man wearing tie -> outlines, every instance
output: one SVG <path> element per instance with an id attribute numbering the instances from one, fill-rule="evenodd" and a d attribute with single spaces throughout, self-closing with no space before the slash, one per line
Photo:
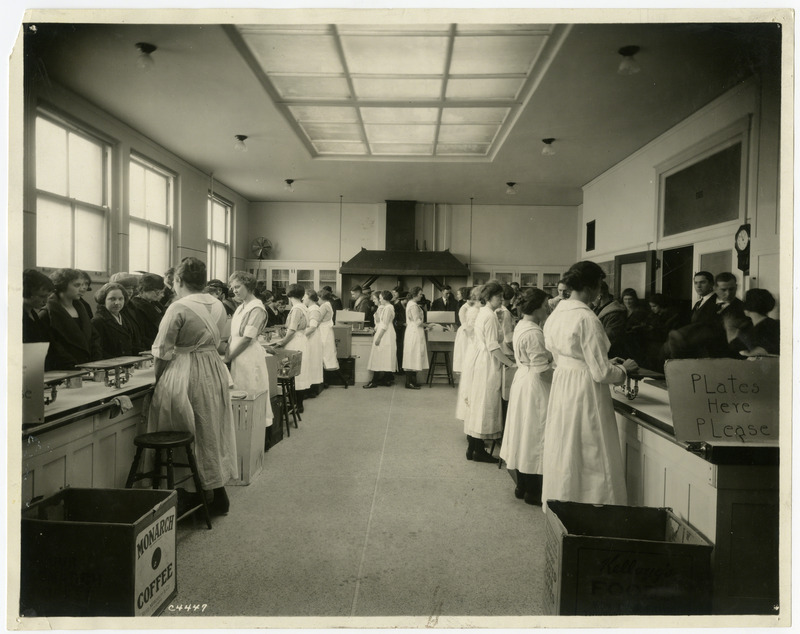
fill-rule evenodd
<path id="1" fill-rule="evenodd" d="M 441 289 L 441 297 L 433 301 L 431 308 L 432 311 L 450 311 L 454 313 L 454 316 L 457 316 L 458 307 L 458 303 L 452 294 L 451 286 L 445 284 Z"/>
<path id="2" fill-rule="evenodd" d="M 691 318 L 691 323 L 709 323 L 715 321 L 716 317 L 715 286 L 715 281 L 713 275 L 707 271 L 700 271 L 695 274 L 693 279 L 695 290 L 699 298 L 693 308 Z"/>

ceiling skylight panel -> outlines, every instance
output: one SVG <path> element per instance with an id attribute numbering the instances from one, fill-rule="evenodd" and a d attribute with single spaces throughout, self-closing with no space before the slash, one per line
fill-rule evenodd
<path id="1" fill-rule="evenodd" d="M 306 123 L 299 123 L 311 141 L 327 140 L 336 141 L 362 141 L 360 128 L 357 124 L 335 123 L 317 123 L 310 122 Z"/>
<path id="2" fill-rule="evenodd" d="M 547 37 L 533 35 L 521 36 L 459 36 L 455 38 L 450 70 L 451 74 L 491 74 L 528 73 Z"/>
<path id="3" fill-rule="evenodd" d="M 410 75 L 441 74 L 444 70 L 447 48 L 448 38 L 435 36 L 342 36 L 341 41 L 349 71 L 355 75 L 363 74 L 384 75 Z"/>
<path id="4" fill-rule="evenodd" d="M 296 105 L 287 107 L 296 121 L 303 122 L 325 122 L 348 123 L 358 123 L 358 114 L 355 108 L 349 107 L 306 106 L 298 106 Z"/>
<path id="5" fill-rule="evenodd" d="M 452 78 L 447 82 L 446 99 L 451 100 L 461 100 L 472 99 L 489 101 L 494 100 L 515 100 L 523 85 L 525 78 L 486 78 L 462 79 Z"/>
<path id="6" fill-rule="evenodd" d="M 340 74 L 344 72 L 333 36 L 317 34 L 313 35 L 283 34 L 265 34 L 243 33 L 244 39 L 266 73 L 317 73 Z"/>
<path id="7" fill-rule="evenodd" d="M 373 155 L 390 155 L 394 156 L 413 155 L 424 155 L 429 156 L 433 154 L 433 144 L 397 143 L 387 144 L 381 143 L 369 144 Z"/>
<path id="8" fill-rule="evenodd" d="M 369 143 L 398 143 L 402 142 L 423 143 L 432 143 L 435 135 L 435 126 L 431 125 L 364 125 Z"/>
<path id="9" fill-rule="evenodd" d="M 269 79 L 282 99 L 295 99 L 316 100 L 333 99 L 346 100 L 350 98 L 350 90 L 345 78 L 329 77 L 323 77 L 272 75 Z"/>
<path id="10" fill-rule="evenodd" d="M 345 155 L 367 155 L 367 150 L 366 145 L 362 142 L 323 141 L 314 141 L 312 143 L 317 152 L 322 155 L 328 155 L 326 154 L 336 155 L 340 154 Z"/>
<path id="11" fill-rule="evenodd" d="M 499 128 L 499 125 L 441 125 L 439 135 L 439 142 L 443 144 L 450 143 L 490 143 L 496 135 Z"/>
<path id="12" fill-rule="evenodd" d="M 444 108 L 442 112 L 441 124 L 499 124 L 504 121 L 511 108 Z"/>
<path id="13" fill-rule="evenodd" d="M 389 78 L 370 78 L 356 77 L 352 79 L 356 99 L 363 100 L 399 101 L 416 100 L 437 100 L 441 97 L 442 79 L 411 79 Z"/>
<path id="14" fill-rule="evenodd" d="M 477 156 L 484 156 L 489 153 L 490 145 L 488 144 L 479 144 L 475 143 L 471 144 L 446 144 L 440 143 L 437 144 L 436 153 L 438 155 L 454 155 Z"/>
<path id="15" fill-rule="evenodd" d="M 432 124 L 437 122 L 439 109 L 437 108 L 404 108 L 400 107 L 396 108 L 382 107 L 362 107 L 360 110 L 362 119 L 365 124 L 394 123 L 425 123 Z"/>

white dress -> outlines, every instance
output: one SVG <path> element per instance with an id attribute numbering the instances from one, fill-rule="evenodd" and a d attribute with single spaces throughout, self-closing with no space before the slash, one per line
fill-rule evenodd
<path id="1" fill-rule="evenodd" d="M 320 336 L 322 343 L 323 368 L 326 370 L 335 370 L 339 368 L 335 339 L 333 331 L 333 309 L 330 302 L 325 301 L 320 306 L 320 310 L 321 320 L 319 326 Z"/>
<path id="2" fill-rule="evenodd" d="M 261 301 L 254 296 L 250 301 L 238 306 L 232 317 L 230 347 L 246 336 L 251 339 L 249 345 L 231 362 L 231 375 L 233 379 L 234 389 L 255 393 L 267 391 L 266 426 L 272 425 L 273 415 L 270 403 L 269 382 L 265 351 L 258 341 L 258 336 L 266 321 L 266 311 Z"/>
<path id="3" fill-rule="evenodd" d="M 501 363 L 492 355 L 493 351 L 500 348 L 501 335 L 499 321 L 488 303 L 481 308 L 476 319 L 474 330 L 474 360 L 469 380 L 470 384 L 465 400 L 464 433 L 475 438 L 490 439 L 499 438 L 502 434 L 501 381 Z"/>
<path id="4" fill-rule="evenodd" d="M 394 307 L 390 304 L 381 304 L 374 317 L 376 330 L 367 366 L 368 370 L 384 372 L 395 372 L 397 368 L 397 346 L 396 335 L 393 323 L 395 316 Z M 376 344 L 377 337 L 383 332 L 380 344 Z"/>
<path id="5" fill-rule="evenodd" d="M 543 501 L 550 499 L 599 504 L 625 505 L 627 501 L 624 466 L 614 409 L 609 384 L 621 383 L 627 376 L 622 366 L 612 364 L 607 357 L 610 343 L 598 318 L 587 305 L 576 299 L 561 300 L 544 325 L 545 346 L 554 356 L 555 369 L 548 408 L 543 461 Z"/>
<path id="6" fill-rule="evenodd" d="M 418 371 L 428 369 L 429 365 L 425 332 L 423 324 L 424 316 L 422 309 L 412 300 L 406 305 L 406 327 L 403 346 L 403 369 L 409 371 Z"/>
<path id="7" fill-rule="evenodd" d="M 196 293 L 173 301 L 165 312 L 152 348 L 153 356 L 167 363 L 155 386 L 148 415 L 148 431 L 190 431 L 196 439 L 194 448 L 200 480 L 204 490 L 210 490 L 224 486 L 231 478 L 238 478 L 238 463 L 234 426 L 229 391 L 230 375 L 218 352 L 221 330 L 227 322 L 227 315 L 221 302 L 211 295 Z"/>
<path id="8" fill-rule="evenodd" d="M 506 463 L 508 469 L 516 469 L 526 474 L 541 474 L 546 419 L 550 390 L 550 382 L 542 378 L 542 373 L 551 368 L 552 355 L 546 350 L 542 328 L 536 323 L 524 319 L 515 326 L 513 337 L 513 346 L 516 363 L 518 367 L 511 386 L 503 440 L 500 456 Z"/>
<path id="9" fill-rule="evenodd" d="M 458 393 L 456 409 L 456 418 L 463 421 L 466 415 L 466 407 L 471 387 L 471 381 L 477 350 L 475 346 L 474 326 L 478 315 L 482 307 L 478 302 L 468 310 L 466 317 L 466 327 L 469 329 L 467 333 L 466 343 L 463 347 L 463 355 L 460 362 L 460 370 L 461 374 L 458 386 Z M 462 328 L 465 328 L 464 323 L 462 320 Z"/>
<path id="10" fill-rule="evenodd" d="M 305 332 L 308 322 L 307 314 L 303 305 L 299 303 L 293 305 L 287 316 L 286 325 L 287 330 L 294 330 L 295 333 L 291 340 L 285 345 L 285 349 L 299 351 L 302 353 L 300 374 L 295 378 L 295 390 L 301 390 L 309 389 L 312 384 L 309 380 L 310 376 L 310 367 L 308 361 L 308 344 Z"/>
<path id="11" fill-rule="evenodd" d="M 454 347 L 452 364 L 454 372 L 461 372 L 464 359 L 473 336 L 474 323 L 478 310 L 473 307 L 468 303 L 464 303 L 459 310 L 459 320 L 460 326 L 456 332 Z"/>
<path id="12" fill-rule="evenodd" d="M 319 328 L 321 321 L 321 312 L 318 305 L 313 304 L 310 306 L 306 307 L 309 328 L 314 328 L 313 332 L 307 335 L 308 352 L 309 374 L 309 381 L 313 386 L 323 382 L 323 350 L 322 337 Z"/>

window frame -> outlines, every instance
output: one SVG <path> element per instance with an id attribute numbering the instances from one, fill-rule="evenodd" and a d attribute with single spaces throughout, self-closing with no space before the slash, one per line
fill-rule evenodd
<path id="1" fill-rule="evenodd" d="M 230 273 L 231 255 L 232 224 L 234 208 L 234 204 L 213 191 L 209 191 L 208 195 L 207 212 L 207 269 L 209 279 L 215 279 L 216 267 L 216 259 L 214 255 L 213 247 L 222 247 L 225 251 L 225 273 L 223 282 L 226 282 Z M 225 241 L 221 242 L 212 238 L 212 229 L 213 225 L 212 216 L 212 210 L 215 203 L 221 206 L 225 209 Z"/>
<path id="2" fill-rule="evenodd" d="M 128 211 L 128 269 L 133 270 L 131 263 L 131 246 L 130 242 L 131 226 L 135 224 L 146 227 L 147 233 L 147 271 L 160 273 L 162 272 L 152 270 L 152 263 L 150 257 L 150 232 L 152 228 L 166 230 L 168 247 L 167 248 L 167 264 L 165 270 L 173 265 L 175 208 L 174 200 L 177 175 L 156 162 L 137 152 L 131 151 L 129 158 L 128 173 L 128 189 L 127 193 Z M 166 195 L 168 224 L 164 225 L 155 221 L 133 215 L 130 206 L 131 188 L 130 169 L 133 162 L 144 169 L 146 174 L 148 170 L 166 178 L 167 182 L 167 191 Z"/>

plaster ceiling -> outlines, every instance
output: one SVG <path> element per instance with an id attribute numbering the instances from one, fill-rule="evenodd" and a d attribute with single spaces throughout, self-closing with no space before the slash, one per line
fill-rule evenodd
<path id="1" fill-rule="evenodd" d="M 767 24 L 599 24 L 533 25 L 542 31 L 541 51 L 529 67 L 536 78 L 527 88 L 502 103 L 509 111 L 493 134 L 502 140 L 478 162 L 474 157 L 383 157 L 379 160 L 320 153 L 292 113 L 292 108 L 310 105 L 294 103 L 285 96 L 301 84 L 283 83 L 284 95 L 265 78 L 264 66 L 252 58 L 269 59 L 269 31 L 259 27 L 260 54 L 242 45 L 255 25 L 186 24 L 39 24 L 26 41 L 26 73 L 35 73 L 70 89 L 252 201 L 325 201 L 380 202 L 388 199 L 464 204 L 473 196 L 476 204 L 573 205 L 582 203 L 581 187 L 741 81 L 768 68 L 776 73 L 777 27 Z M 522 59 L 507 40 L 499 47 L 466 57 L 457 74 L 472 77 L 492 58 Z M 620 47 L 633 44 L 642 47 L 636 58 L 642 71 L 629 77 L 617 74 Z M 373 69 L 389 83 L 392 75 L 375 51 L 379 42 L 371 40 L 369 56 L 362 56 L 362 80 Z M 137 67 L 136 42 L 155 43 L 154 68 L 145 73 Z M 541 138 L 554 138 L 555 156 L 543 156 Z M 234 150 L 234 135 L 247 135 L 247 153 Z M 390 38 L 385 37 L 386 59 L 397 59 Z M 390 94 L 402 100 L 405 89 L 416 89 L 412 82 Z M 517 182 L 517 195 L 506 195 L 507 181 Z M 446 111 L 447 99 L 427 104 Z M 285 191 L 284 180 L 294 179 L 294 192 Z M 313 92 L 315 83 L 305 79 L 301 88 Z M 309 56 L 316 45 L 312 36 L 307 42 Z M 487 96 L 476 107 L 491 103 Z"/>

